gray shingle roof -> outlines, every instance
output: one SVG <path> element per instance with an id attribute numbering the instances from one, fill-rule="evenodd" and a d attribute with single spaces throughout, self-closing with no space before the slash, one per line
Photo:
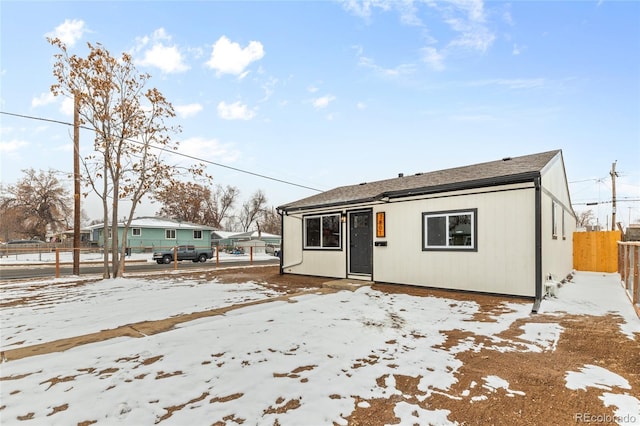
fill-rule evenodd
<path id="1" fill-rule="evenodd" d="M 555 157 L 561 153 L 560 149 L 546 152 L 518 157 L 504 159 L 472 165 L 419 174 L 361 184 L 343 186 L 278 207 L 280 210 L 289 211 L 321 207 L 325 207 L 371 201 L 385 197 L 396 197 L 448 191 L 452 190 L 519 182 L 530 180 L 539 175 L 542 169 Z"/>

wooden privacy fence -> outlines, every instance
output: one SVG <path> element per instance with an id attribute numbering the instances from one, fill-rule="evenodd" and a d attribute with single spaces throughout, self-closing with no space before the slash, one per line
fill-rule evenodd
<path id="1" fill-rule="evenodd" d="M 622 238 L 620 231 L 599 231 L 597 232 L 573 232 L 573 266 L 575 270 L 601 272 L 618 272 L 618 243 Z"/>
<path id="2" fill-rule="evenodd" d="M 637 312 L 640 316 L 640 273 L 639 269 L 640 257 L 640 242 L 618 242 L 618 249 L 619 253 L 618 258 L 618 271 L 621 276 L 621 278 Z"/>

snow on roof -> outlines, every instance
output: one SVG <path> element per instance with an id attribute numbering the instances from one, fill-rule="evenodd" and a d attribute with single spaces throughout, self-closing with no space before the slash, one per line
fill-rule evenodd
<path id="1" fill-rule="evenodd" d="M 134 218 L 131 223 L 130 227 L 143 228 L 170 228 L 193 229 L 213 230 L 213 227 L 191 223 L 191 222 L 180 221 L 168 218 L 156 217 L 142 217 L 138 218 Z M 103 223 L 89 226 L 87 229 L 103 228 Z M 124 222 L 119 222 L 118 227 L 124 226 Z"/>

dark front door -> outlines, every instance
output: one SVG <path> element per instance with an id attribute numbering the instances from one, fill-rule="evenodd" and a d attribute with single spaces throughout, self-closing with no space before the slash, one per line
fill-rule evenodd
<path id="1" fill-rule="evenodd" d="M 372 274 L 372 235 L 373 231 L 372 220 L 372 211 L 361 211 L 359 212 L 353 212 L 349 214 L 349 273 L 356 274 Z"/>

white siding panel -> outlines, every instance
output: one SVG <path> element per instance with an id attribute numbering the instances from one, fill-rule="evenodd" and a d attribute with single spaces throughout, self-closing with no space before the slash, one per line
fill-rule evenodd
<path id="1" fill-rule="evenodd" d="M 434 287 L 529 296 L 535 296 L 535 232 L 534 225 L 535 211 L 534 188 L 454 196 L 390 203 L 376 206 L 374 212 L 385 211 L 386 221 L 386 237 L 375 240 L 387 241 L 387 247 L 374 247 L 374 281 Z M 477 252 L 442 251 L 422 251 L 422 212 L 477 209 Z"/>
<path id="2" fill-rule="evenodd" d="M 303 236 L 302 215 L 284 215 L 284 229 L 283 234 L 285 238 L 282 243 L 283 253 L 283 269 L 285 273 L 341 278 L 346 278 L 346 264 L 344 246 L 344 239 L 345 224 L 342 224 L 342 250 L 303 250 Z"/>
<path id="3" fill-rule="evenodd" d="M 545 169 L 542 179 L 543 192 L 542 197 L 542 249 L 543 255 L 542 264 L 543 282 L 550 273 L 557 279 L 561 280 L 573 270 L 573 233 L 576 229 L 576 222 L 572 208 L 566 180 L 563 162 L 558 160 Z M 557 237 L 553 237 L 552 227 L 553 216 L 552 212 L 554 202 L 556 202 L 557 222 Z M 562 225 L 564 215 L 564 234 Z"/>

